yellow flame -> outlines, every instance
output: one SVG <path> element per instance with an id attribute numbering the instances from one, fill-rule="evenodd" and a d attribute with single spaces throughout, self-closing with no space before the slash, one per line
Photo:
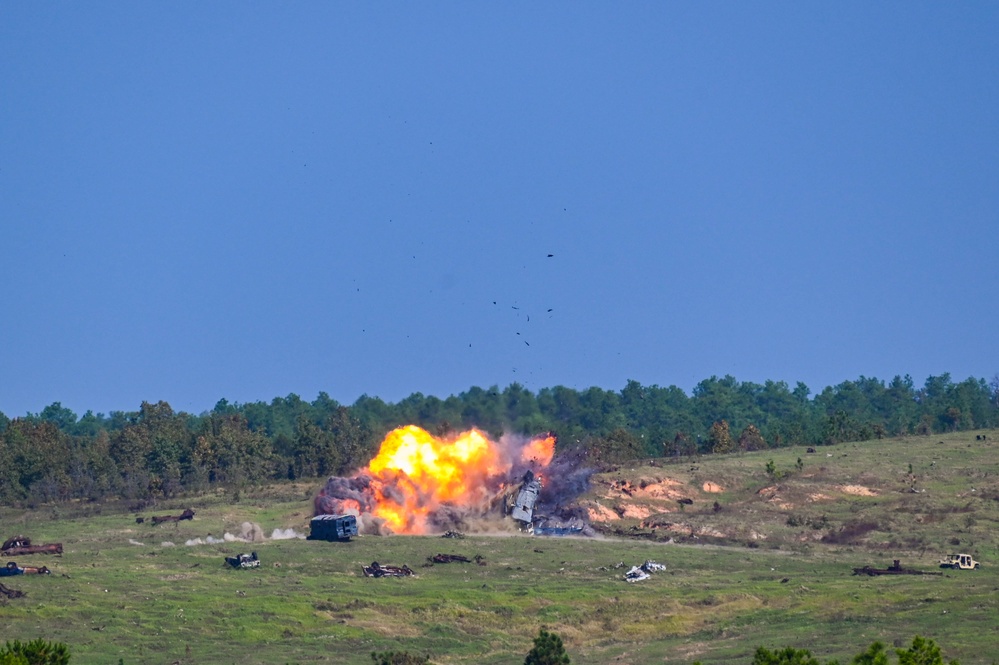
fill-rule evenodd
<path id="1" fill-rule="evenodd" d="M 471 506 L 489 499 L 485 495 L 488 480 L 510 470 L 512 461 L 504 458 L 501 448 L 476 429 L 445 438 L 435 437 L 419 427 L 411 425 L 395 429 L 385 437 L 378 454 L 368 465 L 377 505 L 373 513 L 384 520 L 391 529 L 399 533 L 426 533 L 428 515 L 443 503 L 461 506 Z M 529 442 L 521 453 L 522 462 L 533 461 L 545 467 L 550 462 L 554 453 L 554 436 Z"/>

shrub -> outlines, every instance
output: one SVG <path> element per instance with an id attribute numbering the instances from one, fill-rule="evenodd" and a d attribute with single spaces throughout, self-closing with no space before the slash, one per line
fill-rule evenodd
<path id="1" fill-rule="evenodd" d="M 65 665 L 69 662 L 70 654 L 67 646 L 63 644 L 54 642 L 48 642 L 40 638 L 23 644 L 19 641 L 7 642 L 3 649 L 0 649 L 0 664 L 5 665 Z"/>
<path id="2" fill-rule="evenodd" d="M 427 656 L 420 656 L 412 655 L 407 652 L 402 652 L 390 651 L 388 652 L 378 653 L 372 652 L 371 657 L 376 665 L 433 665 Z"/>
<path id="3" fill-rule="evenodd" d="M 782 649 L 772 651 L 760 646 L 755 653 L 753 658 L 752 665 L 820 665 L 820 661 L 813 656 L 810 651 L 803 649 L 797 649 L 789 646 Z"/>

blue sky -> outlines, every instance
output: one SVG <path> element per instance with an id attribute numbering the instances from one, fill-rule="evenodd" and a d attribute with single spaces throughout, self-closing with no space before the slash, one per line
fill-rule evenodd
<path id="1" fill-rule="evenodd" d="M 310 401 L 322 390 L 347 405 L 364 393 L 394 402 L 415 392 L 446 397 L 480 385 L 622 389 L 627 380 L 691 390 L 701 379 L 729 373 L 742 381 L 803 381 L 814 391 L 863 376 L 990 378 L 999 372 L 999 39 L 997 3 L 526 3 L 24 3 L 1 0 L 0 25 L 0 412 L 16 417 L 58 401 L 79 413 L 137 409 L 142 401 L 166 400 L 176 409 L 200 414 L 221 399 L 247 403 L 295 393 Z"/>

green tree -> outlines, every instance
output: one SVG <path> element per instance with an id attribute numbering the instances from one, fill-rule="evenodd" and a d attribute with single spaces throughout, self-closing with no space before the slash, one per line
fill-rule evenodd
<path id="1" fill-rule="evenodd" d="M 5 465 L 10 465 L 1 473 L 9 478 L 10 486 L 5 483 L 0 487 L 0 493 L 10 500 L 19 500 L 30 496 L 37 501 L 47 501 L 68 497 L 68 482 L 66 477 L 69 455 L 68 437 L 62 433 L 54 423 L 30 418 L 18 418 L 10 422 L 0 438 L 0 457 Z"/>
<path id="2" fill-rule="evenodd" d="M 338 453 L 337 457 L 338 463 L 333 470 L 333 474 L 344 475 L 368 464 L 375 453 L 376 442 L 371 435 L 352 414 L 350 408 L 338 406 L 324 418 L 323 428 L 331 434 Z"/>
<path id="3" fill-rule="evenodd" d="M 54 423 L 62 432 L 70 432 L 77 422 L 77 415 L 71 410 L 62 406 L 60 402 L 55 402 L 42 410 L 38 417 L 42 420 Z"/>
<path id="4" fill-rule="evenodd" d="M 188 428 L 186 415 L 175 413 L 167 402 L 161 400 L 155 404 L 143 402 L 140 408 L 137 426 L 143 429 L 148 442 L 146 458 L 146 467 L 151 477 L 150 486 L 152 490 L 168 497 L 175 495 L 181 488 L 181 478 L 185 465 L 190 463 L 190 457 L 193 450 L 194 438 Z"/>
<path id="5" fill-rule="evenodd" d="M 208 481 L 238 486 L 259 482 L 265 478 L 270 468 L 271 452 L 270 443 L 262 433 L 251 431 L 245 418 L 238 414 L 213 413 L 203 420 L 201 433 L 197 436 L 192 458 L 194 466 L 207 476 Z"/>
<path id="6" fill-rule="evenodd" d="M 896 653 L 899 658 L 898 665 L 943 665 L 944 661 L 942 656 L 940 647 L 931 639 L 924 638 L 917 635 L 908 649 L 896 649 Z M 949 665 L 958 665 L 956 660 L 952 660 Z"/>
<path id="7" fill-rule="evenodd" d="M 337 448 L 334 434 L 318 425 L 306 416 L 301 415 L 296 423 L 294 437 L 293 465 L 296 477 L 314 477 L 331 475 L 334 469 L 339 468 L 342 462 L 340 452 Z"/>
<path id="8" fill-rule="evenodd" d="M 571 661 L 565 650 L 562 639 L 557 634 L 548 632 L 545 628 L 541 628 L 538 636 L 534 638 L 534 646 L 527 655 L 524 665 L 569 665 Z"/>
<path id="9" fill-rule="evenodd" d="M 876 641 L 869 646 L 867 650 L 855 656 L 851 661 L 851 665 L 889 665 L 888 654 L 883 643 Z"/>
<path id="10" fill-rule="evenodd" d="M 604 462 L 622 462 L 645 457 L 645 451 L 640 439 L 624 428 L 617 428 L 605 436 L 592 438 L 587 441 L 592 456 Z"/>

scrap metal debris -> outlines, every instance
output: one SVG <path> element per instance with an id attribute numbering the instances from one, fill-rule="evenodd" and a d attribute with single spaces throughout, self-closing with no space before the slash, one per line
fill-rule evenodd
<path id="1" fill-rule="evenodd" d="M 633 566 L 624 576 L 625 580 L 629 582 L 636 582 L 645 580 L 650 578 L 652 572 L 657 572 L 666 570 L 666 566 L 651 560 L 647 560 L 640 566 Z"/>
<path id="2" fill-rule="evenodd" d="M 443 538 L 464 539 L 465 538 L 465 534 L 453 530 L 449 530 L 440 536 Z"/>
<path id="3" fill-rule="evenodd" d="M 388 565 L 381 565 L 377 562 L 372 562 L 371 566 L 362 566 L 362 571 L 366 577 L 398 577 L 411 576 L 416 573 L 406 565 L 400 567 Z"/>
<path id="4" fill-rule="evenodd" d="M 24 597 L 27 595 L 25 592 L 7 587 L 0 583 L 0 593 L 10 599 L 14 599 Z"/>
<path id="5" fill-rule="evenodd" d="M 225 557 L 226 564 L 235 569 L 255 568 L 259 567 L 260 562 L 256 552 L 251 552 L 251 554 L 239 554 L 233 557 Z"/>
<path id="6" fill-rule="evenodd" d="M 461 555 L 449 554 L 437 554 L 428 558 L 434 563 L 439 563 L 443 564 L 448 563 L 453 563 L 457 562 L 470 563 L 471 560 Z"/>

